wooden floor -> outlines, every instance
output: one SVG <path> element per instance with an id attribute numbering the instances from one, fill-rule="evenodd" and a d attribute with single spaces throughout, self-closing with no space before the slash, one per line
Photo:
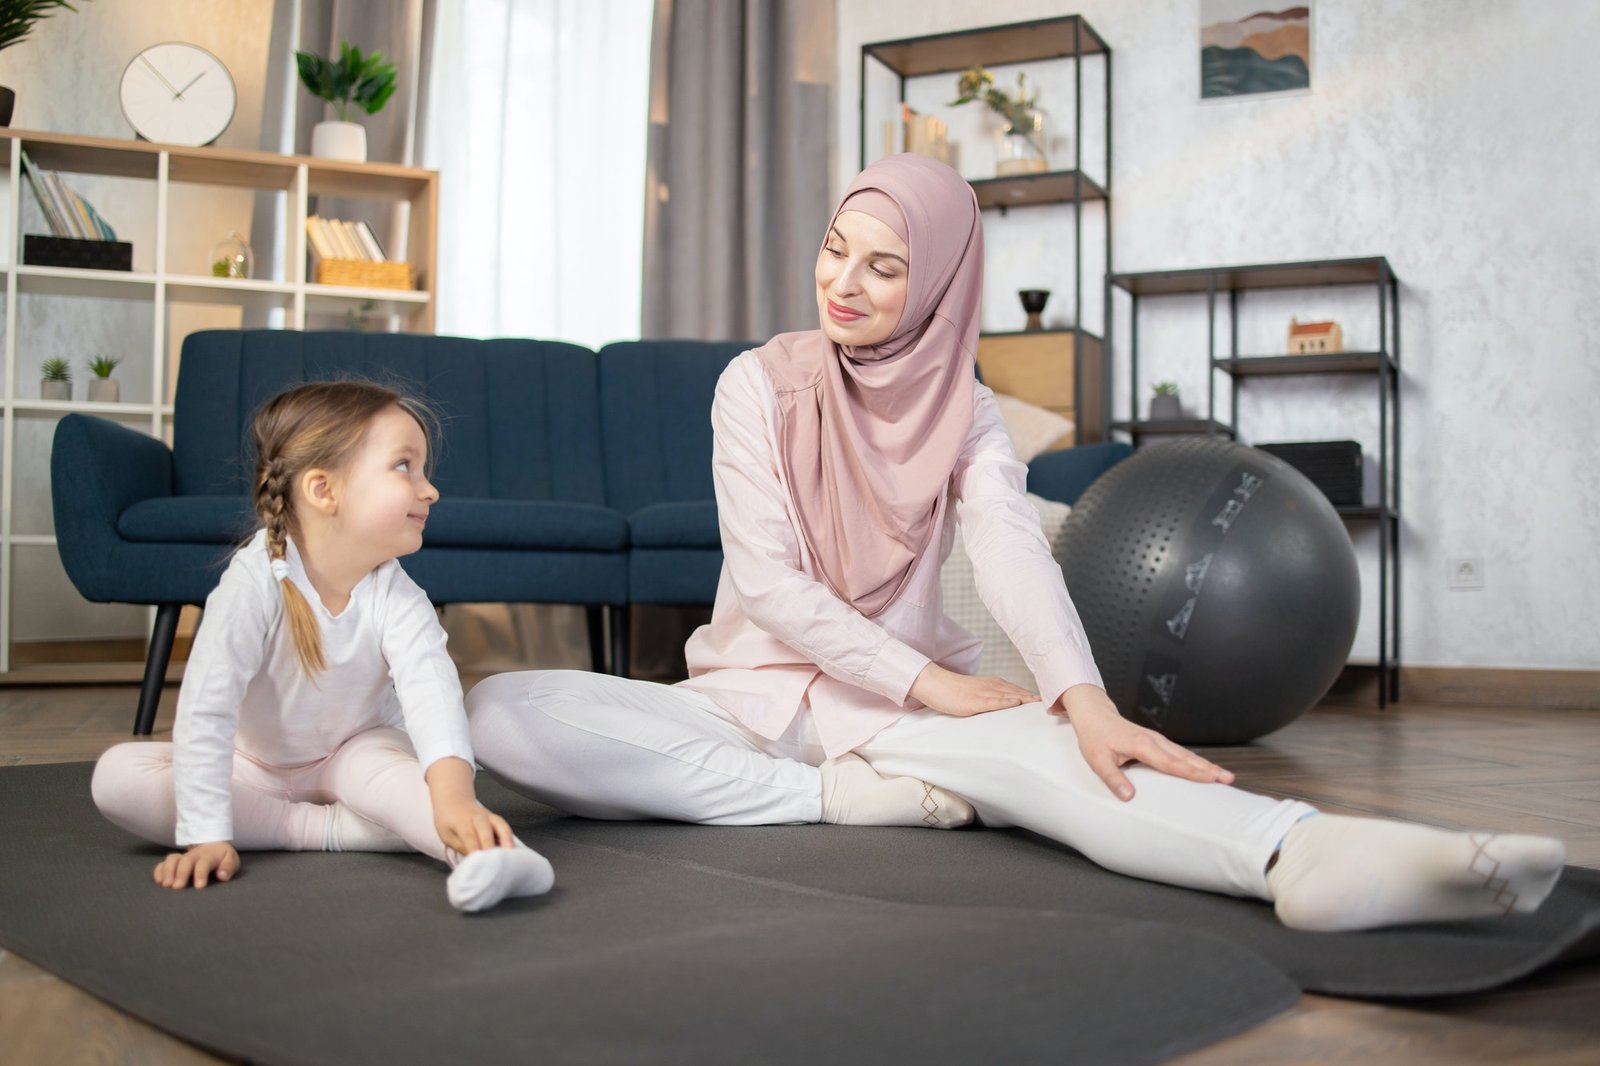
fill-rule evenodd
<path id="1" fill-rule="evenodd" d="M 1239 784 L 1258 791 L 1303 797 L 1330 811 L 1411 818 L 1443 826 L 1546 833 L 1566 839 L 1571 863 L 1600 868 L 1600 777 L 1594 769 L 1600 746 L 1600 712 L 1572 710 L 1400 706 L 1381 713 L 1371 708 L 1325 706 L 1251 746 L 1207 751 L 1239 774 Z M 1189 1066 L 1350 1062 L 1425 1064 L 1497 1063 L 1594 1064 L 1600 1056 L 1600 963 L 1553 971 L 1490 995 L 1398 1005 L 1306 996 L 1297 1007 L 1244 1034 L 1177 1060 Z M 0 952 L 0 1060 L 9 1066 L 78 1062 L 184 1064 L 221 1062 L 101 1003 L 22 959 Z M 128 685 L 0 689 L 0 765 L 91 760 L 107 747 L 128 737 L 135 694 Z M 170 733 L 173 694 L 170 688 L 157 724 L 157 737 Z"/>

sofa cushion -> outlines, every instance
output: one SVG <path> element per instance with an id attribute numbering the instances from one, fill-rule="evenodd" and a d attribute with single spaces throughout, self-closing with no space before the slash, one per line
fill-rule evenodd
<path id="1" fill-rule="evenodd" d="M 126 540 L 145 543 L 238 545 L 250 536 L 258 524 L 248 497 L 233 495 L 210 495 L 206 496 L 174 496 L 143 500 L 128 507 L 118 518 L 117 531 Z"/>
<path id="2" fill-rule="evenodd" d="M 428 547 L 620 551 L 627 546 L 628 524 L 622 516 L 601 506 L 571 503 L 477 499 L 446 500 L 432 507 L 424 539 Z M 257 524 L 247 498 L 232 496 L 179 496 L 142 501 L 129 507 L 119 518 L 117 530 L 127 540 L 146 543 L 237 544 L 250 537 Z"/>
<path id="3" fill-rule="evenodd" d="M 249 430 L 255 411 L 277 392 L 304 381 L 364 378 L 392 385 L 426 399 L 440 416 L 442 438 L 434 443 L 438 484 L 445 497 L 573 501 L 597 505 L 606 503 L 600 436 L 596 355 L 584 347 L 560 342 L 505 338 L 488 340 L 408 334 L 253 329 L 199 331 L 184 338 L 173 427 L 174 487 L 178 495 L 245 494 L 254 462 Z"/>
<path id="4" fill-rule="evenodd" d="M 598 505 L 547 501 L 447 498 L 432 506 L 424 536 L 424 545 L 433 548 L 556 549 L 598 551 L 623 551 L 628 545 L 628 523 L 622 515 Z"/>
<path id="5" fill-rule="evenodd" d="M 720 549 L 721 543 L 715 501 L 703 500 L 653 504 L 634 512 L 629 518 L 630 543 L 635 548 L 699 548 Z"/>
<path id="6" fill-rule="evenodd" d="M 717 382 L 730 361 L 752 345 L 741 342 L 649 340 L 611 343 L 600 350 L 597 357 L 607 503 L 628 515 L 655 503 L 710 500 L 713 495 L 711 410 Z"/>

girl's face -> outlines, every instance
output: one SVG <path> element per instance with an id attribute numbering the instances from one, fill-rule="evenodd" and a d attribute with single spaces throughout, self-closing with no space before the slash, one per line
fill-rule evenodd
<path id="1" fill-rule="evenodd" d="M 424 474 L 427 456 L 427 437 L 418 423 L 406 410 L 394 405 L 374 416 L 363 441 L 339 474 L 342 492 L 338 515 L 341 536 L 371 553 L 376 564 L 417 551 L 422 545 L 423 531 L 431 505 L 439 499 L 439 493 Z"/>
<path id="2" fill-rule="evenodd" d="M 837 216 L 817 259 L 815 272 L 818 308 L 822 330 L 829 339 L 841 345 L 868 346 L 881 343 L 893 335 L 902 317 L 908 294 L 909 251 L 905 242 L 885 223 L 863 212 L 843 211 Z"/>

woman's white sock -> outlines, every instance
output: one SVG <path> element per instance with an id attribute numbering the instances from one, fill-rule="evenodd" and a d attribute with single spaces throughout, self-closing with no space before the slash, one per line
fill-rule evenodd
<path id="1" fill-rule="evenodd" d="M 1547 837 L 1453 832 L 1405 822 L 1321 814 L 1302 820 L 1289 830 L 1267 879 L 1277 915 L 1286 926 L 1309 931 L 1350 931 L 1410 923 L 1443 921 L 1535 911 L 1557 882 L 1566 858 L 1563 842 Z"/>
<path id="2" fill-rule="evenodd" d="M 491 908 L 507 898 L 539 895 L 549 891 L 554 882 L 553 867 L 543 856 L 518 841 L 511 847 L 485 848 L 462 857 L 447 879 L 447 896 L 452 906 L 468 913 Z"/>
<path id="3" fill-rule="evenodd" d="M 336 802 L 327 805 L 324 830 L 324 851 L 407 852 L 416 850 L 393 831 L 358 814 L 342 803 Z"/>
<path id="4" fill-rule="evenodd" d="M 959 796 L 915 778 L 881 776 L 864 760 L 853 754 L 847 754 L 821 764 L 823 822 L 837 824 L 952 828 L 967 825 L 975 819 L 973 807 Z"/>

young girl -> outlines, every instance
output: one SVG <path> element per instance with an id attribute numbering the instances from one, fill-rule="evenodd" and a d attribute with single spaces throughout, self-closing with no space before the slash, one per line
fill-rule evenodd
<path id="1" fill-rule="evenodd" d="M 395 560 L 420 548 L 429 508 L 440 496 L 426 475 L 430 442 L 428 414 L 417 403 L 379 385 L 354 381 L 304 384 L 274 397 L 255 418 L 254 508 L 264 527 L 238 552 L 208 600 L 180 691 L 173 743 L 124 743 L 103 754 L 93 775 L 92 796 L 106 818 L 140 837 L 184 851 L 166 856 L 153 870 L 156 884 L 173 889 L 231 880 L 240 868 L 239 850 L 420 851 L 451 865 L 446 895 L 461 911 L 481 911 L 507 897 L 542 894 L 554 883 L 550 863 L 515 839 L 506 821 L 477 803 L 461 687 L 432 605 Z"/>
<path id="2" fill-rule="evenodd" d="M 677 687 L 565 671 L 510 674 L 483 681 L 468 699 L 474 739 L 485 764 L 527 794 L 592 818 L 666 817 L 709 824 L 812 822 L 949 826 L 972 820 L 1020 826 L 1063 842 L 1113 871 L 1189 887 L 1272 901 L 1283 923 L 1302 929 L 1345 930 L 1534 910 L 1556 882 L 1565 854 L 1559 840 L 1450 832 L 1404 823 L 1320 814 L 1307 804 L 1239 791 L 1226 770 L 1121 717 L 1104 690 L 1082 627 L 1024 491 L 1025 467 L 1017 461 L 990 391 L 973 380 L 982 269 L 982 224 L 973 189 L 946 165 L 904 154 L 870 166 L 851 184 L 819 247 L 815 275 L 820 330 L 785 334 L 733 361 L 719 381 L 713 412 L 713 471 L 725 561 L 711 621 L 687 645 L 690 679 Z M 1041 689 L 1035 694 L 998 678 L 970 677 L 980 646 L 942 614 L 938 573 L 959 521 L 982 599 L 1022 653 Z"/>

